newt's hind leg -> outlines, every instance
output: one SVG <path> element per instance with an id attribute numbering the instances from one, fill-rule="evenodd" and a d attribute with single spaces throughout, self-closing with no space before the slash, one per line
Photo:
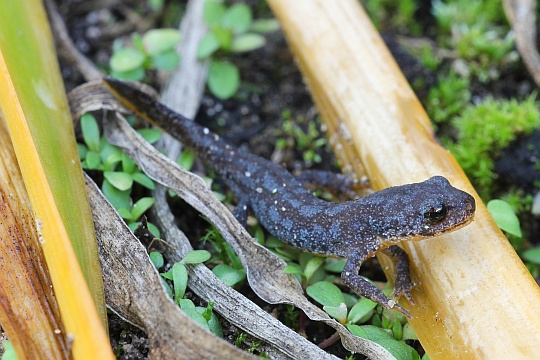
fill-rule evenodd
<path id="1" fill-rule="evenodd" d="M 411 316 L 408 312 L 393 300 L 391 300 L 378 288 L 363 278 L 358 274 L 362 262 L 372 254 L 363 251 L 359 251 L 351 254 L 348 258 L 345 266 L 341 275 L 343 283 L 359 294 L 371 300 L 380 304 L 387 309 L 393 309 L 397 310 L 410 318 Z"/>
<path id="2" fill-rule="evenodd" d="M 410 278 L 410 273 L 408 256 L 404 250 L 398 246 L 395 245 L 381 251 L 385 254 L 390 257 L 394 265 L 395 276 L 394 295 L 397 297 L 403 295 L 407 298 L 410 303 L 414 305 L 414 301 L 411 294 L 411 290 L 414 285 Z"/>
<path id="3" fill-rule="evenodd" d="M 332 192 L 337 192 L 338 194 L 342 194 L 351 199 L 358 199 L 358 194 L 354 191 L 356 190 L 369 188 L 369 180 L 365 179 L 359 180 L 355 180 L 346 174 L 336 173 L 328 171 L 316 170 L 309 170 L 295 176 L 305 187 L 312 188 L 325 188 Z"/>

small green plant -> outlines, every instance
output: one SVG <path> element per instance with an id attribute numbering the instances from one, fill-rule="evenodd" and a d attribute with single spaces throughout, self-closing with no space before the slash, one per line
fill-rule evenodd
<path id="1" fill-rule="evenodd" d="M 474 183 L 477 190 L 484 199 L 489 198 L 495 176 L 493 172 L 494 160 L 499 156 L 501 151 L 520 135 L 529 133 L 534 129 L 540 127 L 540 112 L 535 101 L 535 95 L 524 101 L 510 100 L 497 100 L 489 99 L 479 104 L 468 107 L 456 118 L 451 122 L 458 132 L 456 143 L 447 143 L 447 146 L 457 159 L 464 170 Z"/>
<path id="2" fill-rule="evenodd" d="M 213 303 L 211 302 L 205 307 L 196 306 L 191 300 L 183 298 L 187 289 L 188 277 L 188 271 L 186 265 L 193 265 L 200 264 L 210 259 L 211 255 L 208 251 L 202 250 L 193 250 L 185 255 L 183 259 L 179 262 L 175 263 L 169 271 L 160 274 L 163 279 L 171 280 L 173 287 L 173 291 L 170 291 L 170 287 L 165 283 L 170 295 L 186 314 L 204 328 L 212 332 L 219 337 L 223 337 L 223 332 L 217 316 L 213 312 Z M 154 265 L 159 265 L 158 270 L 162 265 L 162 259 L 157 255 L 152 255 L 158 253 L 151 253 L 151 257 Z"/>
<path id="3" fill-rule="evenodd" d="M 220 263 L 213 268 L 212 270 L 214 274 L 228 285 L 233 286 L 244 281 L 246 277 L 246 273 L 240 260 L 230 245 L 226 242 L 225 242 L 220 233 L 214 225 L 210 223 L 210 227 L 205 235 L 201 240 L 204 242 L 208 242 L 213 246 L 215 253 L 215 260 Z"/>
<path id="4" fill-rule="evenodd" d="M 126 221 L 133 232 L 139 224 L 138 219 L 154 204 L 154 199 L 150 197 L 143 197 L 133 203 L 132 196 L 133 183 L 137 183 L 148 189 L 152 190 L 155 186 L 152 180 L 146 176 L 130 158 L 118 148 L 108 143 L 103 135 L 101 137 L 97 122 L 91 114 L 86 114 L 81 117 L 81 129 L 85 144 L 77 144 L 82 167 L 87 170 L 97 170 L 103 173 L 102 191 L 109 201 Z M 156 142 L 161 136 L 161 132 L 154 129 L 141 129 L 137 132 L 151 143 Z M 148 223 L 149 230 L 159 238 L 160 231 L 152 224 Z"/>
<path id="5" fill-rule="evenodd" d="M 213 95 L 221 99 L 226 99 L 236 94 L 240 81 L 240 73 L 236 66 L 227 60 L 227 56 L 233 53 L 240 53 L 254 50 L 265 45 L 266 39 L 260 34 L 275 31 L 279 27 L 277 21 L 272 19 L 258 20 L 253 20 L 251 9 L 245 4 L 239 2 L 227 8 L 220 0 L 206 0 L 204 7 L 204 18 L 209 28 L 208 34 L 200 42 L 198 52 L 198 58 L 203 59 L 211 58 L 207 81 L 208 86 Z"/>
<path id="6" fill-rule="evenodd" d="M 470 86 L 470 82 L 468 78 L 460 77 L 454 73 L 450 73 L 449 75 L 439 78 L 437 85 L 431 88 L 429 92 L 426 104 L 426 109 L 433 121 L 438 124 L 447 122 L 455 116 L 461 113 L 470 103 L 471 97 Z"/>
<path id="7" fill-rule="evenodd" d="M 522 234 L 519 220 L 511 205 L 507 202 L 499 199 L 492 199 L 487 204 L 487 208 L 493 218 L 501 230 L 520 238 L 522 237 Z"/>
<path id="8" fill-rule="evenodd" d="M 501 14 L 499 1 L 464 0 L 450 1 L 437 0 L 433 2 L 433 13 L 437 22 L 442 46 L 446 46 L 456 51 L 458 57 L 467 61 L 461 63 L 462 73 L 477 77 L 481 82 L 497 79 L 499 75 L 498 69 L 507 64 L 517 60 L 517 54 L 514 50 L 514 37 Z"/>
<path id="9" fill-rule="evenodd" d="M 354 335 L 371 340 L 378 343 L 384 347 L 398 359 L 418 359 L 420 358 L 416 351 L 404 342 L 406 340 L 417 339 L 415 334 L 403 315 L 392 311 L 387 311 L 377 312 L 377 304 L 370 300 L 365 298 L 361 298 L 351 307 L 347 306 L 346 301 L 341 290 L 331 282 L 321 281 L 306 287 L 306 292 L 310 297 L 323 306 L 323 310 L 329 315 L 345 326 Z M 358 325 L 366 322 L 373 318 L 372 325 Z"/>
<path id="10" fill-rule="evenodd" d="M 131 36 L 133 47 L 128 47 L 123 45 L 117 40 L 113 45 L 113 53 L 110 60 L 111 75 L 119 79 L 132 80 L 142 80 L 146 74 L 146 70 L 151 69 L 170 71 L 177 67 L 181 59 L 175 49 L 175 45 L 180 41 L 181 37 L 180 32 L 174 29 L 151 29 L 142 36 L 136 33 Z"/>
<path id="11" fill-rule="evenodd" d="M 285 149 L 300 151 L 306 164 L 308 167 L 314 163 L 320 163 L 322 160 L 318 150 L 327 144 L 327 140 L 323 133 L 322 135 L 317 127 L 317 123 L 312 121 L 307 123 L 305 131 L 301 125 L 304 119 L 292 119 L 292 116 L 289 110 L 285 110 L 282 114 L 284 120 L 281 132 L 276 141 L 276 148 L 284 150 Z"/>

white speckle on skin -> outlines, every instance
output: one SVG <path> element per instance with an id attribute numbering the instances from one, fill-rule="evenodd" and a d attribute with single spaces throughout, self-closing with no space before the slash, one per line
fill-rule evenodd
<path id="1" fill-rule="evenodd" d="M 284 207 L 281 208 L 282 211 L 286 211 L 286 208 Z"/>
<path id="2" fill-rule="evenodd" d="M 262 191 L 262 188 L 258 187 L 257 189 L 256 187 L 256 192 L 261 193 L 262 193 L 263 189 Z"/>
<path id="3" fill-rule="evenodd" d="M 209 129 L 208 128 L 204 128 L 203 131 L 203 133 L 207 135 L 208 133 L 209 135 Z"/>
<path id="4" fill-rule="evenodd" d="M 246 177 L 250 177 L 251 175 L 252 174 L 248 171 L 246 171 L 245 174 Z"/>
<path id="5" fill-rule="evenodd" d="M 388 306 L 391 308 L 393 308 L 396 304 L 397 303 L 393 300 L 389 300 L 388 302 Z"/>
<path id="6" fill-rule="evenodd" d="M 214 135 L 214 140 L 217 141 L 219 140 L 219 135 L 215 134 Z"/>
<path id="7" fill-rule="evenodd" d="M 273 189 L 272 192 L 272 194 L 276 194 L 277 193 L 277 189 Z"/>

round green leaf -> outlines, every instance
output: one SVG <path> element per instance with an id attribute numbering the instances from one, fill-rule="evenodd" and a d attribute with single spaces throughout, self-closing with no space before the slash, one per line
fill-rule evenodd
<path id="1" fill-rule="evenodd" d="M 93 151 L 88 151 L 86 154 L 85 164 L 87 169 L 93 170 L 96 169 L 100 169 L 101 163 L 101 159 L 98 153 L 97 153 Z"/>
<path id="2" fill-rule="evenodd" d="M 251 33 L 247 33 L 245 34 L 241 34 L 233 38 L 231 47 L 231 51 L 238 53 L 250 51 L 263 47 L 266 43 L 266 39 L 262 35 Z"/>
<path id="3" fill-rule="evenodd" d="M 487 207 L 488 210 L 497 224 L 502 230 L 507 232 L 518 237 L 522 237 L 519 220 L 511 206 L 507 202 L 497 199 L 495 199 L 488 202 Z"/>
<path id="4" fill-rule="evenodd" d="M 88 148 L 83 144 L 77 143 L 77 149 L 79 157 L 79 158 L 81 161 L 85 159 L 88 152 Z"/>
<path id="5" fill-rule="evenodd" d="M 304 272 L 305 277 L 309 280 L 313 275 L 321 266 L 324 262 L 326 258 L 320 257 L 312 257 L 307 263 L 305 267 Z"/>
<path id="6" fill-rule="evenodd" d="M 178 53 L 173 49 L 154 56 L 152 58 L 152 63 L 154 68 L 165 71 L 169 71 L 173 70 L 177 67 L 180 62 L 180 57 Z"/>
<path id="7" fill-rule="evenodd" d="M 224 336 L 220 321 L 218 317 L 212 312 L 210 319 L 207 322 L 209 328 L 212 333 L 221 338 L 225 337 Z"/>
<path id="8" fill-rule="evenodd" d="M 132 218 L 135 220 L 139 219 L 154 203 L 154 198 L 150 197 L 144 197 L 140 199 L 133 205 L 132 211 L 131 209 Z"/>
<path id="9" fill-rule="evenodd" d="M 196 322 L 201 326 L 207 330 L 210 330 L 207 321 L 202 314 L 199 313 L 196 308 L 188 308 L 186 309 L 182 309 L 186 315 Z"/>
<path id="10" fill-rule="evenodd" d="M 186 264 L 197 264 L 202 263 L 210 259 L 211 255 L 208 251 L 204 250 L 193 250 L 185 255 L 181 262 L 181 263 Z"/>
<path id="11" fill-rule="evenodd" d="M 403 327 L 401 323 L 398 319 L 394 319 L 393 323 L 392 324 L 392 331 L 394 339 L 398 340 L 402 340 L 403 336 Z"/>
<path id="12" fill-rule="evenodd" d="M 172 268 L 172 274 L 174 289 L 175 300 L 178 304 L 179 300 L 183 298 L 186 288 L 187 288 L 188 274 L 186 267 L 180 263 L 175 263 Z"/>
<path id="13" fill-rule="evenodd" d="M 130 174 L 133 174 L 137 169 L 137 165 L 127 154 L 123 153 L 122 153 L 121 157 L 122 165 L 122 172 Z"/>
<path id="14" fill-rule="evenodd" d="M 524 251 L 522 255 L 524 259 L 531 262 L 536 264 L 540 264 L 540 247 L 533 247 L 535 248 L 526 249 L 528 250 Z"/>
<path id="15" fill-rule="evenodd" d="M 164 264 L 164 259 L 161 253 L 157 252 L 150 252 L 149 255 L 150 259 L 155 267 L 155 268 L 159 270 Z"/>
<path id="16" fill-rule="evenodd" d="M 195 309 L 196 307 L 192 300 L 188 299 L 180 299 L 178 302 L 179 305 L 182 310 L 191 309 Z"/>
<path id="17" fill-rule="evenodd" d="M 224 282 L 231 287 L 240 282 L 244 280 L 246 276 L 245 271 L 235 269 L 225 264 L 220 264 L 212 269 L 212 272 L 220 279 Z"/>
<path id="18" fill-rule="evenodd" d="M 97 122 L 94 117 L 90 114 L 84 114 L 81 118 L 80 122 L 81 126 L 82 135 L 85 142 L 89 149 L 94 152 L 99 153 L 100 149 L 100 131 Z"/>
<path id="19" fill-rule="evenodd" d="M 236 93 L 240 82 L 240 78 L 238 68 L 232 64 L 226 61 L 213 61 L 210 66 L 208 76 L 208 85 L 211 92 L 217 97 L 221 99 L 228 99 Z"/>
<path id="20" fill-rule="evenodd" d="M 119 190 L 112 185 L 106 178 L 102 184 L 102 192 L 117 211 L 119 209 L 131 207 L 130 206 L 131 201 L 130 196 L 130 190 L 123 191 Z"/>
<path id="21" fill-rule="evenodd" d="M 326 271 L 341 274 L 345 265 L 346 261 L 345 259 L 331 258 L 327 258 L 326 261 L 325 267 L 324 267 Z"/>
<path id="22" fill-rule="evenodd" d="M 177 161 L 178 164 L 185 169 L 189 171 L 191 168 L 193 164 L 195 159 L 195 155 L 194 152 L 188 149 L 184 149 L 180 155 Z"/>
<path id="23" fill-rule="evenodd" d="M 208 57 L 220 48 L 220 44 L 215 36 L 212 32 L 208 32 L 203 38 L 200 42 L 199 45 L 197 52 L 197 56 L 199 59 L 203 59 Z"/>
<path id="24" fill-rule="evenodd" d="M 345 304 L 346 303 L 340 303 L 339 306 L 335 307 L 331 306 L 323 306 L 323 310 L 329 315 L 336 320 L 341 323 L 345 323 L 347 316 L 347 308 Z"/>
<path id="25" fill-rule="evenodd" d="M 161 235 L 159 229 L 153 224 L 149 222 L 147 222 L 148 230 L 157 238 L 161 238 Z"/>
<path id="26" fill-rule="evenodd" d="M 116 147 L 112 145 L 106 141 L 102 141 L 100 146 L 101 146 L 100 154 L 101 160 L 106 166 L 113 166 L 118 162 L 122 160 L 123 152 Z M 112 168 L 107 168 L 107 170 L 112 169 Z"/>
<path id="27" fill-rule="evenodd" d="M 147 188 L 151 190 L 155 189 L 155 185 L 153 181 L 145 174 L 140 172 L 135 172 L 132 176 L 134 181 Z"/>
<path id="28" fill-rule="evenodd" d="M 131 212 L 126 208 L 119 208 L 118 211 L 119 215 L 124 219 L 128 221 L 132 221 L 136 220 L 133 216 Z M 131 226 L 130 228 L 133 232 L 134 230 Z"/>
<path id="29" fill-rule="evenodd" d="M 143 79 L 145 76 L 145 72 L 144 68 L 140 67 L 133 70 L 123 72 L 115 71 L 111 71 L 110 75 L 115 78 L 123 80 L 135 81 L 139 81 Z"/>
<path id="30" fill-rule="evenodd" d="M 353 307 L 350 311 L 348 317 L 347 322 L 352 324 L 365 322 L 372 315 L 373 311 L 377 304 L 374 302 L 366 298 L 361 298 Z"/>
<path id="31" fill-rule="evenodd" d="M 252 17 L 251 9 L 246 4 L 242 3 L 236 3 L 226 10 L 223 16 L 221 23 L 224 27 L 227 27 L 233 29 L 234 33 L 237 34 L 243 33 L 247 31 L 251 25 Z"/>
<path id="32" fill-rule="evenodd" d="M 124 191 L 131 189 L 133 183 L 133 179 L 131 175 L 127 173 L 121 172 L 105 171 L 104 176 L 110 183 L 112 185 L 119 190 Z"/>
<path id="33" fill-rule="evenodd" d="M 290 264 L 292 265 L 288 265 L 283 271 L 288 274 L 294 274 L 303 275 L 304 272 L 298 264 Z"/>
<path id="34" fill-rule="evenodd" d="M 143 36 L 142 41 L 145 49 L 148 55 L 153 56 L 157 55 L 170 50 L 173 50 L 175 46 L 181 39 L 181 35 L 179 31 L 175 29 L 153 29 L 146 32 Z"/>
<path id="35" fill-rule="evenodd" d="M 344 300 L 340 289 L 335 285 L 329 282 L 325 281 L 320 281 L 306 288 L 306 293 L 313 299 L 322 305 L 327 306 L 332 306 L 336 307 L 340 305 Z"/>
<path id="36" fill-rule="evenodd" d="M 111 69 L 117 72 L 126 72 L 141 68 L 145 60 L 145 55 L 139 51 L 135 49 L 131 48 L 122 48 L 115 52 L 114 52 L 110 60 L 110 65 Z"/>
<path id="37" fill-rule="evenodd" d="M 221 1 L 212 0 L 208 0 L 204 2 L 203 15 L 205 21 L 207 25 L 211 26 L 218 25 L 222 19 L 226 9 L 224 5 Z"/>
<path id="38" fill-rule="evenodd" d="M 353 334 L 360 337 L 379 343 L 383 340 L 394 340 L 390 332 L 379 327 L 371 325 L 365 325 L 361 326 L 349 324 L 346 324 L 347 329 Z"/>
<path id="39" fill-rule="evenodd" d="M 111 171 L 114 169 L 115 165 L 122 161 L 122 156 L 123 154 L 119 152 L 112 152 L 105 158 L 104 165 L 104 170 L 107 171 Z M 102 151 L 100 154 L 100 158 L 103 162 L 103 158 L 107 155 Z"/>
<path id="40" fill-rule="evenodd" d="M 152 144 L 156 142 L 161 138 L 163 133 L 160 131 L 156 129 L 146 128 L 148 129 L 140 129 L 136 131 L 148 142 Z"/>

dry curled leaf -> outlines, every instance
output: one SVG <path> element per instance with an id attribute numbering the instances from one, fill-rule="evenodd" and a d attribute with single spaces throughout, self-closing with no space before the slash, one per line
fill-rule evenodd
<path id="1" fill-rule="evenodd" d="M 146 250 L 132 233 L 122 219 L 89 177 L 85 177 L 86 185 L 93 216 L 99 248 L 99 254 L 103 275 L 107 305 L 121 317 L 144 330 L 148 335 L 150 342 L 150 357 L 154 359 L 171 359 L 180 357 L 184 359 L 253 359 L 254 357 L 236 348 L 202 328 L 184 314 L 181 310 L 166 294 L 156 269 L 151 263 Z"/>
<path id="2" fill-rule="evenodd" d="M 540 84 L 540 56 L 537 49 L 537 43 L 536 4 L 536 0 L 504 0 L 504 8 L 508 19 L 511 24 L 516 40 L 516 45 L 528 70 L 531 74 L 538 87 Z"/>

